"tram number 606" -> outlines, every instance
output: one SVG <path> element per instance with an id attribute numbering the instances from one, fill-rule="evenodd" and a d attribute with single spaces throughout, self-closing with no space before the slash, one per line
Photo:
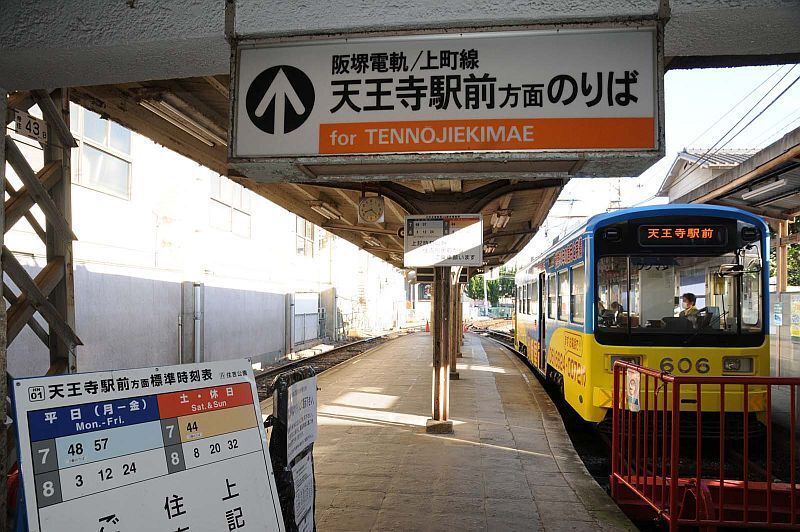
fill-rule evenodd
<path id="1" fill-rule="evenodd" d="M 707 358 L 700 358 L 693 364 L 691 359 L 687 358 L 681 358 L 674 362 L 672 358 L 665 358 L 661 360 L 660 367 L 661 371 L 669 373 L 674 373 L 676 369 L 681 373 L 690 373 L 693 367 L 697 373 L 704 374 L 710 372 L 710 366 Z"/>

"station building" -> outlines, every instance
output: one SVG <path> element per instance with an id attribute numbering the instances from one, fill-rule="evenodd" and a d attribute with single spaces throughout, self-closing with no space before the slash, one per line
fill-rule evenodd
<path id="1" fill-rule="evenodd" d="M 315 343 L 336 341 L 350 335 L 369 334 L 401 326 L 407 317 L 403 275 L 397 268 L 224 177 L 93 112 L 72 104 L 70 122 L 78 147 L 73 149 L 71 170 L 73 212 L 76 321 L 84 344 L 78 356 L 79 371 L 167 365 L 198 359 L 208 361 L 248 357 L 255 363 L 268 363 Z M 11 344 L 9 373 L 17 377 L 44 374 L 50 365 L 47 348 L 27 326 Z M 23 218 L 6 234 L 6 244 L 33 277 L 46 265 L 44 245 L 30 221 Z M 37 143 L 14 134 L 27 159 L 41 165 L 42 151 Z M 10 167 L 7 174 L 10 186 L 18 191 L 23 185 Z M 196 351 L 192 332 L 196 317 L 201 333 Z M 44 227 L 44 216 L 37 207 L 31 216 Z"/>

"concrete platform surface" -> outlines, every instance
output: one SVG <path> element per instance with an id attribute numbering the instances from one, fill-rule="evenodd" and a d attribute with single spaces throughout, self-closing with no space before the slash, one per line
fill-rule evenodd
<path id="1" fill-rule="evenodd" d="M 319 531 L 404 530 L 545 530 L 636 530 L 589 474 L 575 452 L 556 409 L 539 382 L 521 362 L 503 348 L 486 339 L 468 333 L 459 366 L 460 380 L 451 382 L 451 418 L 454 423 L 454 435 L 426 435 L 425 426 L 431 410 L 431 335 L 421 333 L 398 338 L 319 377 L 319 432 L 315 453 L 317 491 L 316 508 L 317 526 Z"/>

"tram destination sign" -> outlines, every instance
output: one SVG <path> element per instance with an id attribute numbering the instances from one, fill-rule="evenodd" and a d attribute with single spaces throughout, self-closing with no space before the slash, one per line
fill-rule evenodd
<path id="1" fill-rule="evenodd" d="M 659 150 L 658 108 L 657 32 L 653 26 L 630 28 L 591 28 L 414 35 L 291 42 L 238 42 L 234 65 L 232 149 L 232 158 L 290 157 L 323 155 L 394 154 L 429 152 L 549 151 L 651 151 Z"/>
<path id="2" fill-rule="evenodd" d="M 283 531 L 283 523 L 251 365 L 244 360 L 14 380 L 13 391 L 28 528 L 32 532 L 80 532 L 95 531 L 136 532 L 145 530 L 184 531 Z"/>
<path id="3" fill-rule="evenodd" d="M 727 228 L 719 225 L 643 225 L 638 228 L 638 237 L 640 246 L 666 247 L 683 246 L 697 247 L 702 246 L 716 247 L 723 246 L 727 243 Z"/>
<path id="4" fill-rule="evenodd" d="M 405 221 L 404 248 L 404 267 L 460 266 L 481 266 L 483 262 L 483 220 L 481 214 L 456 214 L 452 215 L 418 215 L 406 216 Z"/>

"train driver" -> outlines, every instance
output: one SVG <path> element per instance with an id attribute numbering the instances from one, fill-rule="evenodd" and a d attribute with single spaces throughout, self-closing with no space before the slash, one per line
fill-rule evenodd
<path id="1" fill-rule="evenodd" d="M 684 310 L 680 312 L 679 317 L 684 317 L 689 318 L 696 315 L 699 311 L 696 307 L 696 298 L 695 294 L 691 293 L 684 293 L 681 297 Z"/>

